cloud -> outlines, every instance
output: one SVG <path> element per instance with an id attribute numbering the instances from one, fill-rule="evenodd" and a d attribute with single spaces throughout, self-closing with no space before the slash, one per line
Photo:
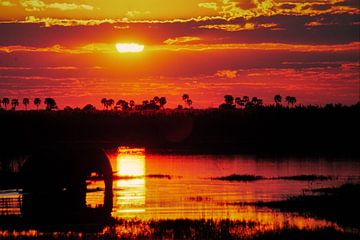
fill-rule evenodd
<path id="1" fill-rule="evenodd" d="M 164 41 L 164 43 L 169 45 L 185 43 L 189 42 L 198 41 L 202 39 L 200 37 L 188 36 L 182 36 L 184 37 L 170 38 Z"/>
<path id="2" fill-rule="evenodd" d="M 62 11 L 75 10 L 93 10 L 94 8 L 93 6 L 85 4 L 65 3 L 56 3 L 58 2 L 50 3 L 45 3 L 44 1 L 38 0 L 24 0 L 20 1 L 20 3 L 25 9 L 27 11 L 31 11 L 29 12 L 36 11 L 43 11 L 46 9 L 57 9 Z"/>
<path id="3" fill-rule="evenodd" d="M 0 0 L 0 8 L 1 6 L 4 7 L 11 7 L 16 6 L 18 5 L 9 1 L 2 1 Z"/>
<path id="4" fill-rule="evenodd" d="M 263 16 L 270 16 L 286 14 L 290 14 L 296 16 L 312 16 L 327 13 L 338 13 L 336 14 L 344 13 L 359 14 L 360 12 L 358 0 L 344 0 L 322 1 L 318 1 L 284 2 L 286 1 L 280 2 L 272 0 L 246 0 L 242 1 L 222 0 L 218 7 L 218 14 L 228 20 L 231 20 L 240 17 L 247 19 Z"/>
<path id="5" fill-rule="evenodd" d="M 311 53 L 320 52 L 330 52 L 353 51 L 357 51 L 360 47 L 360 42 L 354 42 L 349 44 L 323 45 L 295 44 L 277 43 L 259 43 L 251 44 L 253 43 L 245 44 L 240 43 L 226 44 L 203 44 L 181 45 L 172 45 L 153 47 L 148 47 L 149 50 L 158 51 L 162 50 L 173 51 L 214 51 L 237 50 L 262 50 L 267 51 L 272 50 L 296 52 L 313 52 Z"/>
<path id="6" fill-rule="evenodd" d="M 33 68 L 28 67 L 12 66 L 0 66 L 0 70 L 18 70 L 16 71 L 21 70 L 30 70 Z"/>
<path id="7" fill-rule="evenodd" d="M 78 19 L 74 18 L 70 19 L 61 18 L 43 17 L 42 18 L 34 16 L 28 16 L 23 20 L 0 20 L 0 24 L 14 23 L 37 24 L 43 24 L 45 27 L 58 26 L 70 27 L 75 26 L 95 26 L 108 23 L 109 24 L 159 24 L 184 23 L 201 22 L 215 20 L 223 20 L 223 18 L 218 16 L 211 17 L 203 16 L 205 17 L 200 17 L 184 19 L 159 20 L 131 20 L 127 18 L 115 19 L 110 18 L 100 19 Z"/>
<path id="8" fill-rule="evenodd" d="M 141 12 L 143 11 L 131 10 L 133 11 L 127 11 L 125 15 L 128 17 L 133 18 L 131 17 L 135 17 L 141 15 L 148 15 L 152 12 L 148 11 L 145 11 Z"/>
<path id="9" fill-rule="evenodd" d="M 216 72 L 215 76 L 222 78 L 227 78 L 232 79 L 237 77 L 237 73 L 239 73 L 235 70 L 220 70 Z"/>
<path id="10" fill-rule="evenodd" d="M 49 47 L 35 47 L 18 45 L 6 46 L 0 46 L 0 52 L 10 53 L 17 52 L 42 52 L 61 53 L 78 53 L 78 51 L 63 47 L 63 46 L 57 44 Z"/>
<path id="11" fill-rule="evenodd" d="M 278 25 L 275 23 L 270 23 L 262 24 L 247 22 L 248 23 L 240 24 L 221 24 L 205 25 L 199 26 L 200 30 L 201 28 L 206 29 L 213 29 L 226 31 L 231 32 L 242 31 L 247 30 L 251 30 L 263 28 L 272 29 L 277 29 Z"/>
<path id="12" fill-rule="evenodd" d="M 71 66 L 54 66 L 50 67 L 44 67 L 41 69 L 52 70 L 77 70 L 78 68 L 79 67 Z"/>
<path id="13" fill-rule="evenodd" d="M 216 10 L 218 9 L 217 3 L 213 2 L 206 2 L 202 3 L 199 3 L 198 6 L 204 8 Z"/>
<path id="14" fill-rule="evenodd" d="M 67 19 L 47 18 L 40 18 L 33 16 L 28 16 L 22 21 L 16 21 L 19 23 L 27 23 L 44 24 L 45 27 L 58 26 L 70 27 L 71 26 L 93 26 L 100 25 L 105 23 L 114 24 L 118 22 L 120 22 L 119 21 L 111 19 L 87 19 L 89 20 L 83 19 Z"/>

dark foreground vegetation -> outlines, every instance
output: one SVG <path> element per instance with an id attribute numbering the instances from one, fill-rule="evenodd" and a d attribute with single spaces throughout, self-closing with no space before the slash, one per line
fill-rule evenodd
<path id="1" fill-rule="evenodd" d="M 6 231 L 2 232 L 0 227 L 0 239 L 42 239 L 46 240 L 67 239 L 102 239 L 106 240 L 111 239 L 239 239 L 248 240 L 252 239 L 259 240 L 271 239 L 312 240 L 310 239 L 319 240 L 328 239 L 337 240 L 358 239 L 359 235 L 355 233 L 347 233 L 338 231 L 332 227 L 309 229 L 300 229 L 291 227 L 287 227 L 276 229 L 268 229 L 255 222 L 249 222 L 234 220 L 189 220 L 179 219 L 177 220 L 151 220 L 147 221 L 135 220 L 116 220 L 102 231 L 89 233 L 76 231 L 48 232 L 27 232 L 24 228 L 21 235 L 18 231 Z"/>
<path id="2" fill-rule="evenodd" d="M 288 212 L 296 212 L 307 216 L 311 216 L 324 219 L 335 222 L 344 227 L 356 228 L 358 232 L 360 228 L 360 219 L 358 214 L 360 211 L 360 184 L 345 184 L 338 188 L 325 188 L 313 190 L 311 191 L 319 194 L 305 195 L 290 197 L 287 200 L 281 201 L 247 203 L 241 203 L 239 204 L 253 205 L 261 207 L 267 207 Z"/>
<path id="3" fill-rule="evenodd" d="M 1 141 L 1 151 L 6 152 L 14 149 L 18 152 L 54 144 L 93 144 L 99 147 L 116 147 L 120 145 L 146 147 L 147 151 L 157 150 L 187 151 L 194 153 L 236 153 L 293 154 L 321 154 L 353 156 L 360 156 L 360 149 L 356 140 L 360 134 L 360 104 L 352 106 L 337 106 L 329 105 L 323 108 L 310 106 L 283 107 L 279 105 L 237 109 L 216 109 L 196 110 L 192 109 L 172 110 L 136 110 L 122 111 L 72 110 L 50 111 L 0 111 Z"/>

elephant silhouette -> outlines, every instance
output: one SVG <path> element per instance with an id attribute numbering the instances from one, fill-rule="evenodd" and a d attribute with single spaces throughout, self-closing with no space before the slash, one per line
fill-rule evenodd
<path id="1" fill-rule="evenodd" d="M 31 221 L 42 222 L 66 222 L 70 221 L 80 223 L 86 221 L 98 222 L 107 219 L 111 217 L 112 203 L 112 170 L 110 162 L 104 151 L 98 148 L 86 147 L 51 147 L 37 152 L 31 155 L 24 164 L 21 170 L 21 177 L 23 184 L 23 198 L 21 210 L 23 217 Z M 87 180 L 95 178 L 104 181 L 105 188 L 104 193 L 104 203 L 99 207 L 91 208 L 86 205 Z"/>

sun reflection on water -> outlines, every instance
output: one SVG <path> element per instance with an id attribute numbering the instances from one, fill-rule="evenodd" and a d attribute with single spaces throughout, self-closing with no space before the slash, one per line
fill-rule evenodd
<path id="1" fill-rule="evenodd" d="M 145 212 L 145 190 L 146 192 L 145 183 L 146 185 L 145 176 L 145 150 L 141 148 L 135 148 L 119 147 L 116 156 L 116 160 L 114 164 L 113 169 L 115 172 L 115 176 L 119 177 L 119 180 L 115 181 L 114 186 L 121 191 L 115 191 L 114 197 L 114 201 L 116 208 L 113 214 L 116 217 L 133 217 L 140 213 Z"/>

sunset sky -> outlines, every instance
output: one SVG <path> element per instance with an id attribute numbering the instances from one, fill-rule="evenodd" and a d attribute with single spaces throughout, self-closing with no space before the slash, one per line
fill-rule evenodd
<path id="1" fill-rule="evenodd" d="M 231 94 L 236 97 L 245 95 L 263 97 L 265 105 L 272 103 L 274 94 L 297 96 L 298 103 L 307 104 L 342 103 L 351 105 L 359 100 L 360 17 L 359 0 L 158 0 L 82 0 L 53 1 L 43 0 L 0 0 L 0 97 L 19 98 L 54 97 L 61 109 L 67 105 L 83 107 L 87 102 L 99 107 L 102 97 L 140 101 L 156 96 L 165 96 L 168 100 L 167 107 L 174 107 L 182 103 L 181 95 L 188 92 L 196 108 L 216 107 L 223 101 L 224 94 Z M 144 51 L 137 53 L 119 53 L 115 47 L 116 43 L 135 43 L 144 45 Z"/>

